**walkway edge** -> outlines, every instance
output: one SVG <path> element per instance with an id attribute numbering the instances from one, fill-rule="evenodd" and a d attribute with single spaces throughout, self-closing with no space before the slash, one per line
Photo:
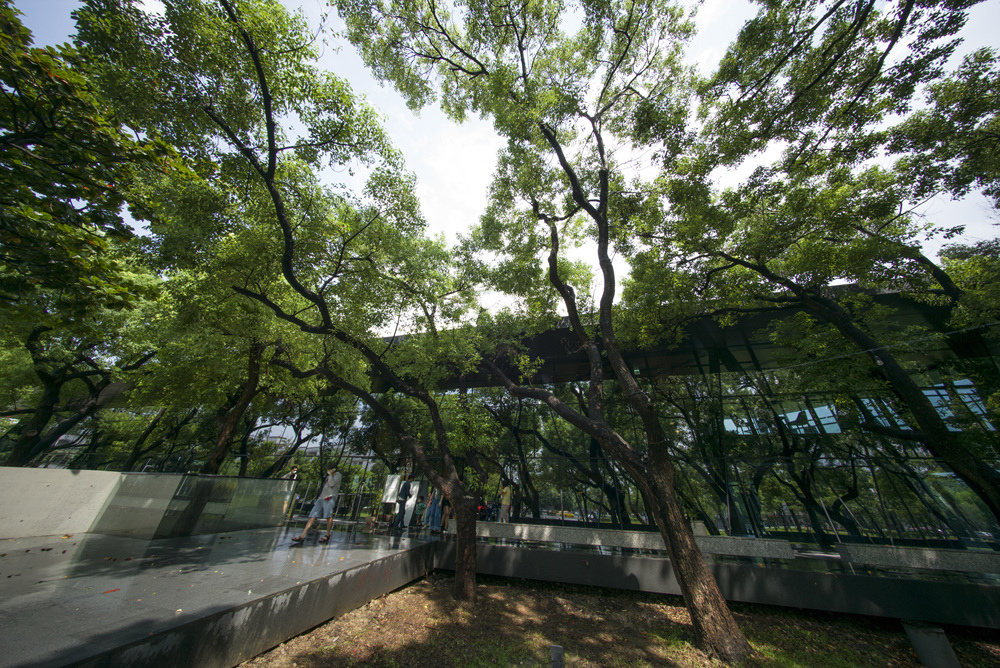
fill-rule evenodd
<path id="1" fill-rule="evenodd" d="M 355 568 L 311 581 L 239 606 L 206 616 L 141 640 L 73 663 L 68 656 L 66 665 L 94 668 L 108 668 L 142 666 L 149 668 L 188 666 L 228 668 L 254 657 L 283 642 L 418 579 L 434 569 L 434 544 L 422 544 L 406 551 L 388 556 Z"/>

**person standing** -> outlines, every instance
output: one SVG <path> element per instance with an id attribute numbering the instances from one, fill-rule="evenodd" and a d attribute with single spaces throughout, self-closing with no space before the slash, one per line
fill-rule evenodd
<path id="1" fill-rule="evenodd" d="M 288 494 L 284 503 L 282 513 L 283 518 L 287 512 L 289 521 L 294 511 L 296 497 L 294 493 L 298 474 L 298 470 L 296 466 L 292 466 L 289 472 L 284 478 L 293 482 L 289 489 Z"/>
<path id="2" fill-rule="evenodd" d="M 423 496 L 418 496 L 417 503 L 415 504 L 413 514 L 411 518 L 410 528 L 411 532 L 415 531 L 420 532 L 423 528 L 424 524 L 423 520 L 426 506 Z"/>
<path id="3" fill-rule="evenodd" d="M 442 498 L 441 505 L 441 530 L 443 533 L 447 533 L 449 520 L 451 516 L 452 508 L 451 503 L 446 496 Z"/>
<path id="4" fill-rule="evenodd" d="M 435 488 L 431 494 L 430 501 L 426 513 L 427 517 L 426 522 L 430 529 L 431 533 L 440 533 L 441 529 L 441 520 L 442 516 L 441 503 L 441 492 Z"/>
<path id="5" fill-rule="evenodd" d="M 315 501 L 307 523 L 300 535 L 292 538 L 293 542 L 303 542 L 308 531 L 317 519 L 327 518 L 326 533 L 318 542 L 325 543 L 329 541 L 332 529 L 332 519 L 338 505 L 338 499 L 342 476 L 335 465 L 330 465 L 327 470 L 328 474 L 318 496 Z"/>
<path id="6" fill-rule="evenodd" d="M 411 494 L 411 484 L 414 476 L 410 473 L 400 487 L 397 496 L 398 511 L 391 525 L 391 529 L 402 529 L 405 525 L 406 504 Z"/>
<path id="7" fill-rule="evenodd" d="M 507 483 L 503 488 L 501 494 L 501 501 L 498 521 L 504 523 L 509 523 L 510 519 L 509 513 L 510 509 L 512 489 L 510 483 Z"/>

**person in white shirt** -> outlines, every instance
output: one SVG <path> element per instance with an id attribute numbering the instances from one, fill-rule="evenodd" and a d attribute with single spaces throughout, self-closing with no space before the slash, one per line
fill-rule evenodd
<path id="1" fill-rule="evenodd" d="M 335 465 L 330 465 L 327 470 L 328 474 L 313 507 L 306 525 L 301 534 L 292 538 L 292 542 L 303 542 L 308 531 L 317 519 L 327 518 L 326 533 L 318 542 L 325 543 L 329 541 L 332 528 L 332 518 L 338 506 L 338 499 L 342 476 Z"/>

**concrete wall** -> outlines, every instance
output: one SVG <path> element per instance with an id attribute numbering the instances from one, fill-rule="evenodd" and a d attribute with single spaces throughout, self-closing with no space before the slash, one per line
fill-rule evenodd
<path id="1" fill-rule="evenodd" d="M 843 560 L 856 564 L 897 568 L 907 568 L 996 574 L 1000 573 L 1000 553 L 983 551 L 930 549 L 926 548 L 900 547 L 846 544 L 840 544 L 838 549 Z"/>
<path id="2" fill-rule="evenodd" d="M 230 478 L 226 477 L 0 467 L 0 539 L 83 533 L 92 533 L 150 539 L 172 536 L 191 535 L 275 526 L 283 520 L 285 503 L 292 497 L 293 481 Z M 192 504 L 200 503 L 184 526 L 178 524 Z"/>
<path id="3" fill-rule="evenodd" d="M 552 542 L 662 551 L 667 550 L 660 533 L 573 527 L 534 525 L 507 523 L 477 522 L 477 534 L 484 537 L 543 542 Z M 790 542 L 783 540 L 736 537 L 695 535 L 695 539 L 703 554 L 729 555 L 768 558 L 793 559 L 794 555 Z M 450 529 L 456 524 L 451 522 Z"/>
<path id="4" fill-rule="evenodd" d="M 0 467 L 0 538 L 14 538 L 81 533 L 88 532 L 104 509 L 108 500 L 117 489 L 122 475 L 115 472 L 79 470 Z"/>
<path id="5" fill-rule="evenodd" d="M 765 567 L 747 564 L 715 563 L 709 565 L 724 597 L 734 601 L 882 617 L 911 619 L 938 624 L 953 624 L 1000 629 L 1000 585 L 978 584 L 957 579 L 917 579 L 910 577 L 887 577 Z M 681 591 L 669 559 L 657 557 L 606 555 L 578 551 L 495 545 L 478 543 L 477 548 L 477 573 L 489 575 L 678 595 Z M 435 568 L 454 570 L 456 542 L 438 541 Z"/>

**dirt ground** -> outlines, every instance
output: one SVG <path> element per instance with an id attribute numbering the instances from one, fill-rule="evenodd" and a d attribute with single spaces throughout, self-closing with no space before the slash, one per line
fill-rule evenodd
<path id="1" fill-rule="evenodd" d="M 452 596 L 453 579 L 448 574 L 433 574 L 283 644 L 241 665 L 250 668 L 353 666 L 464 668 L 475 666 L 550 666 L 552 644 L 564 647 L 566 666 L 670 666 L 681 667 L 722 666 L 693 647 L 689 617 L 679 597 L 484 577 L 479 578 L 478 599 L 474 604 L 456 602 Z M 733 609 L 746 636 L 762 656 L 760 666 L 871 668 L 920 666 L 898 621 L 830 614 L 755 605 L 734 604 Z M 951 627 L 945 631 L 965 668 L 1000 666 L 1000 632 Z"/>

